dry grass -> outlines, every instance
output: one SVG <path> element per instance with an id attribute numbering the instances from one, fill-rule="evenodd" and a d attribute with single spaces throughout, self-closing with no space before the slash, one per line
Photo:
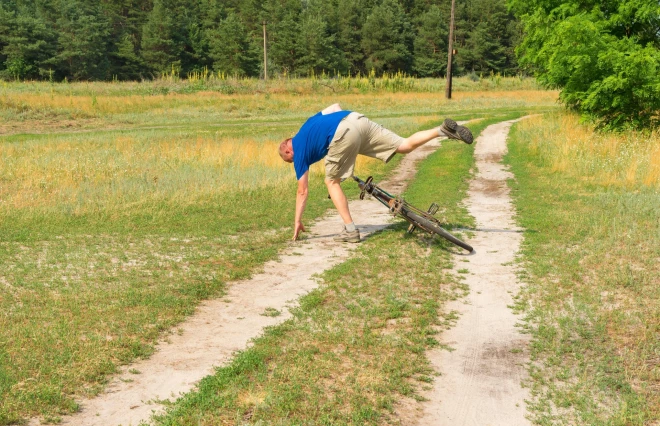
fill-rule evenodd
<path id="1" fill-rule="evenodd" d="M 0 166 L 0 209 L 53 208 L 60 206 L 76 206 L 71 213 L 80 214 L 91 208 L 112 208 L 117 205 L 140 200 L 172 197 L 181 203 L 192 202 L 202 195 L 219 191 L 260 188 L 277 185 L 290 180 L 293 173 L 291 165 L 283 162 L 277 152 L 279 140 L 256 141 L 251 139 L 223 139 L 199 136 L 189 139 L 169 137 L 152 140 L 136 137 L 119 135 L 107 140 L 70 138 L 41 142 L 0 144 L 0 155 L 4 160 Z M 360 157 L 357 167 L 368 169 L 376 160 Z M 321 161 L 312 167 L 311 174 L 323 176 L 323 166 Z"/>
<path id="2" fill-rule="evenodd" d="M 166 110 L 177 110 L 183 108 L 192 108 L 196 110 L 209 108 L 228 113 L 236 111 L 271 111 L 274 106 L 279 111 L 297 112 L 309 109 L 310 99 L 294 94 L 285 93 L 269 95 L 268 102 L 264 102 L 264 96 L 257 94 L 228 95 L 216 92 L 198 92 L 193 94 L 141 95 L 110 96 L 106 95 L 76 95 L 61 93 L 42 94 L 27 92 L 6 92 L 0 98 L 0 106 L 18 111 L 29 111 L 46 113 L 56 111 L 66 111 L 75 115 L 70 118 L 80 118 L 151 111 L 157 113 Z M 319 92 L 312 97 L 319 99 L 320 104 L 330 104 L 338 101 L 347 104 L 364 103 L 365 106 L 376 105 L 384 101 L 391 105 L 395 102 L 400 107 L 410 103 L 426 103 L 431 100 L 435 101 L 435 107 L 453 102 L 444 99 L 444 95 L 437 93 L 381 93 L 365 95 L 349 93 L 341 94 Z M 454 101 L 486 102 L 511 100 L 511 102 L 528 102 L 532 104 L 552 104 L 557 98 L 557 91 L 526 90 L 524 91 L 491 91 L 457 92 L 453 94 Z"/>
<path id="3" fill-rule="evenodd" d="M 578 175 L 583 179 L 604 186 L 617 186 L 632 188 L 642 185 L 649 187 L 660 187 L 660 136 L 656 133 L 648 134 L 640 132 L 631 132 L 616 134 L 595 133 L 593 127 L 580 123 L 578 116 L 570 113 L 563 113 L 542 117 L 534 117 L 519 124 L 520 129 L 530 140 L 532 150 L 537 153 L 544 159 L 554 172 L 568 172 Z"/>

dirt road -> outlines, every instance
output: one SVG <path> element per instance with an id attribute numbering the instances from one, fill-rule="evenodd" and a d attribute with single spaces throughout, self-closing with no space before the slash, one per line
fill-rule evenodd
<path id="1" fill-rule="evenodd" d="M 527 336 L 520 334 L 515 325 L 518 319 L 509 308 L 519 287 L 513 262 L 523 236 L 513 221 L 514 211 L 506 182 L 512 176 L 500 162 L 506 151 L 506 138 L 512 122 L 504 122 L 487 127 L 477 140 L 475 154 L 478 171 L 471 183 L 466 202 L 469 212 L 477 221 L 477 235 L 469 241 L 476 251 L 472 256 L 456 257 L 454 270 L 464 277 L 470 288 L 469 294 L 465 299 L 449 303 L 445 309 L 458 311 L 460 317 L 456 326 L 442 334 L 440 340 L 455 350 L 434 350 L 429 355 L 433 365 L 440 374 L 432 391 L 425 395 L 429 400 L 424 406 L 420 426 L 502 425 L 511 426 L 530 424 L 525 418 L 525 399 L 529 397 L 527 390 L 521 387 L 521 381 L 526 378 L 525 364 L 528 360 Z"/>

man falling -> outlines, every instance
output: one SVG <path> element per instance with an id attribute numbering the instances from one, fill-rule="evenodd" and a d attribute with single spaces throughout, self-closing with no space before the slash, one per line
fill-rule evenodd
<path id="1" fill-rule="evenodd" d="M 308 119 L 293 138 L 284 139 L 279 146 L 279 154 L 284 161 L 293 163 L 298 182 L 293 240 L 297 239 L 300 233 L 305 230 L 302 219 L 308 195 L 309 167 L 325 157 L 325 181 L 330 196 L 344 223 L 344 230 L 333 239 L 342 242 L 360 242 L 360 234 L 354 223 L 349 210 L 347 199 L 340 185 L 341 181 L 352 176 L 358 153 L 387 162 L 393 158 L 396 153 L 405 154 L 440 136 L 460 140 L 468 144 L 473 143 L 473 136 L 468 128 L 458 125 L 454 120 L 445 119 L 442 126 L 418 132 L 406 138 L 400 136 L 370 120 L 363 115 L 356 112 L 342 110 L 339 104 L 334 104 Z"/>

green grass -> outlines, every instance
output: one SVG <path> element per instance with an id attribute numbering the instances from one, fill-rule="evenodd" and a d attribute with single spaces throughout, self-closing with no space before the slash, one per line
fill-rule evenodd
<path id="1" fill-rule="evenodd" d="M 506 159 L 517 179 L 511 182 L 520 225 L 527 229 L 521 253 L 522 277 L 527 284 L 520 296 L 519 306 L 527 311 L 527 328 L 533 335 L 531 379 L 533 397 L 530 406 L 536 424 L 625 425 L 655 425 L 660 419 L 660 288 L 657 283 L 660 272 L 660 195 L 656 188 L 640 186 L 629 189 L 624 185 L 607 185 L 594 180 L 582 169 L 569 167 L 560 172 L 553 172 L 551 150 L 540 155 L 538 146 L 545 141 L 537 138 L 542 131 L 515 126 Z M 612 136 L 592 134 L 584 149 L 594 150 Z M 554 126 L 554 121 L 547 117 L 540 121 L 539 126 Z M 571 128 L 558 129 L 559 134 L 572 132 Z"/>
<path id="2" fill-rule="evenodd" d="M 292 98 L 251 94 L 251 98 L 193 99 L 163 99 L 155 106 L 137 105 L 129 121 L 123 114 L 97 110 L 94 120 L 84 122 L 89 131 L 66 131 L 58 120 L 51 128 L 33 128 L 35 121 L 11 115 L 9 124 L 19 130 L 0 138 L 3 162 L 0 166 L 0 387 L 0 424 L 10 424 L 38 414 L 51 419 L 77 410 L 76 397 L 97 395 L 120 365 L 151 354 L 155 342 L 193 311 L 201 299 L 222 296 L 227 281 L 248 277 L 286 245 L 292 234 L 296 179 L 252 182 L 238 172 L 231 176 L 217 164 L 204 171 L 202 161 L 163 161 L 160 142 L 174 139 L 176 147 L 195 147 L 201 137 L 219 146 L 229 138 L 267 144 L 295 131 L 306 111 L 331 102 L 330 95 Z M 376 94 L 347 96 L 347 108 L 357 107 L 389 128 L 405 135 L 430 124 L 445 112 L 430 96 L 420 103 L 412 97 Z M 305 222 L 322 215 L 331 205 L 320 176 L 312 177 Z M 491 97 L 480 106 L 473 100 L 449 105 L 448 109 L 466 109 L 453 117 L 460 119 L 489 113 L 484 109 L 499 102 Z M 546 103 L 510 95 L 499 104 L 494 115 L 521 105 L 526 109 L 547 108 Z M 455 200 L 458 182 L 448 182 L 446 191 L 413 198 L 424 206 L 433 201 Z M 114 167 L 121 151 L 111 151 L 120 138 L 129 138 L 128 148 L 145 154 L 127 159 L 124 167 Z M 361 171 L 381 179 L 395 163 L 373 166 Z M 227 103 L 237 102 L 239 111 L 258 111 L 259 118 L 234 116 Z M 470 223 L 463 213 L 449 209 L 446 213 L 452 222 Z M 143 129 L 139 123 L 165 122 L 165 128 Z M 404 239 L 410 250 L 420 250 L 418 238 Z M 29 96 L 31 88 L 14 85 L 11 89 Z M 61 176 L 71 192 L 59 195 Z M 75 106 L 72 110 L 93 111 L 92 104 Z M 21 203 L 8 203 L 23 188 Z M 347 193 L 354 198 L 357 188 L 349 183 Z M 396 231 L 391 238 L 398 242 L 402 236 Z M 103 108 L 104 100 L 99 98 L 95 108 Z M 5 99 L 15 96 L 7 90 L 2 95 Z M 161 188 L 153 188 L 155 175 Z M 430 249 L 442 252 L 441 244 Z M 433 266 L 445 265 L 439 258 Z M 448 282 L 448 294 L 455 292 Z M 115 191 L 99 191 L 102 186 Z"/>

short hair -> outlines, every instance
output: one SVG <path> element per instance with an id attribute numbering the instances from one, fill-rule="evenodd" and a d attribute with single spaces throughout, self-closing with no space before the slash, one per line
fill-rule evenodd
<path id="1" fill-rule="evenodd" d="M 286 162 L 292 162 L 292 160 L 288 160 L 285 156 L 284 150 L 286 149 L 286 145 L 290 140 L 291 142 L 292 138 L 287 138 L 280 143 L 278 151 L 281 158 Z"/>

